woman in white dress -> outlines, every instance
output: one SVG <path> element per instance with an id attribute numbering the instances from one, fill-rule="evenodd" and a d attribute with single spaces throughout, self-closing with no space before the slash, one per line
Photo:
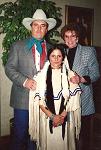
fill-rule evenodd
<path id="1" fill-rule="evenodd" d="M 42 71 L 35 77 L 33 78 L 35 79 L 37 83 L 37 87 L 35 91 L 30 91 L 29 98 L 29 132 L 33 140 L 36 140 L 37 144 L 37 149 L 42 150 L 75 150 L 75 138 L 78 137 L 80 130 L 80 95 L 81 91 L 80 87 L 76 84 L 76 85 L 71 86 L 69 79 L 73 73 L 74 72 L 70 71 L 67 62 L 64 63 L 65 54 L 63 50 L 63 46 L 60 44 L 54 46 L 54 48 L 50 49 L 48 53 L 48 57 L 49 61 L 47 62 L 46 63 Z"/>

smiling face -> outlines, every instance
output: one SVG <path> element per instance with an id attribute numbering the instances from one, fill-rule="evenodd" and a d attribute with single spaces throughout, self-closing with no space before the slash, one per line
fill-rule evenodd
<path id="1" fill-rule="evenodd" d="M 71 31 L 69 30 L 65 32 L 64 36 L 64 40 L 66 44 L 69 48 L 73 48 L 77 46 L 78 40 L 78 38 L 75 32 L 76 31 Z"/>
<path id="2" fill-rule="evenodd" d="M 63 58 L 61 51 L 58 49 L 54 49 L 51 54 L 50 53 L 49 59 L 51 66 L 53 69 L 57 69 L 61 67 L 62 62 Z"/>
<path id="3" fill-rule="evenodd" d="M 32 29 L 32 36 L 37 39 L 39 40 L 43 39 L 43 38 L 46 34 L 48 30 L 48 24 L 44 21 L 40 20 L 37 20 L 33 21 L 31 25 Z"/>

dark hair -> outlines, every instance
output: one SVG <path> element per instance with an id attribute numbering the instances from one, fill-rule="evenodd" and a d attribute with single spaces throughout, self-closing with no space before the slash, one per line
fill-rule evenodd
<path id="1" fill-rule="evenodd" d="M 79 26 L 78 25 L 74 23 L 70 23 L 70 24 L 64 26 L 61 30 L 61 36 L 63 40 L 64 38 L 65 32 L 70 31 L 75 31 L 77 37 L 79 37 L 80 31 Z"/>
<path id="2" fill-rule="evenodd" d="M 52 112 L 52 113 L 56 115 L 54 101 L 53 87 L 52 82 L 52 69 L 50 64 L 47 71 L 46 82 L 46 108 Z M 65 102 L 65 100 L 63 96 L 62 97 L 62 98 L 60 106 L 59 114 L 61 114 L 65 108 L 64 100 Z M 66 116 L 62 125 L 62 136 L 63 140 L 65 136 L 65 126 L 67 119 L 66 121 Z M 50 133 L 53 133 L 53 123 L 51 119 L 49 122 L 49 125 Z M 62 78 L 61 80 L 61 90 L 62 88 Z M 58 48 L 61 52 L 63 55 L 64 53 L 63 54 L 60 48 Z M 62 72 L 62 67 L 61 69 L 61 74 Z M 50 49 L 53 50 L 55 49 Z M 56 47 L 57 49 L 57 46 Z"/>
<path id="3" fill-rule="evenodd" d="M 47 53 L 47 57 L 49 61 L 50 54 L 56 49 L 58 49 L 62 52 L 61 53 L 64 61 L 65 55 L 65 50 L 66 46 L 63 44 L 56 44 L 50 49 L 49 50 Z"/>

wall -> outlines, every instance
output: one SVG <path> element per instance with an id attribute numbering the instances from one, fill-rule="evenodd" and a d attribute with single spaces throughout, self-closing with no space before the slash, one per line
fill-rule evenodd
<path id="1" fill-rule="evenodd" d="M 10 132 L 10 128 L 9 121 L 13 116 L 13 111 L 11 107 L 9 105 L 9 101 L 11 86 L 12 83 L 11 82 L 6 76 L 4 72 L 4 66 L 3 68 L 1 59 L 0 60 L 0 134 L 1 136 L 6 135 L 8 135 Z M 100 20 L 101 12 L 101 1 L 97 0 L 79 0 L 50 0 L 54 2 L 55 2 L 57 6 L 61 7 L 62 9 L 61 11 L 63 16 L 62 17 L 62 24 L 59 30 L 60 32 L 61 27 L 64 26 L 65 22 L 65 5 L 69 5 L 81 7 L 94 8 L 95 15 L 94 16 L 94 32 L 93 41 L 93 45 L 100 46 L 101 46 L 100 37 L 100 36 L 101 18 Z M 0 37 L 0 58 L 1 58 L 2 54 L 2 42 L 4 35 L 1 34 Z M 5 2 L 12 1 L 12 2 L 15 0 L 0 0 L 0 4 Z M 61 39 L 60 40 L 61 42 Z"/>
<path id="2" fill-rule="evenodd" d="M 4 72 L 4 66 L 2 64 L 1 58 L 0 60 L 0 135 L 4 135 L 9 134 L 10 130 L 9 125 L 9 121 L 13 114 L 12 115 L 12 110 L 9 105 L 10 93 L 11 86 L 11 82 L 6 76 Z M 0 37 L 0 58 L 2 57 L 2 42 L 4 35 L 1 34 Z"/>
<path id="3" fill-rule="evenodd" d="M 0 135 L 4 135 L 9 133 L 10 132 L 9 129 L 10 129 L 9 126 L 9 121 L 12 116 L 12 110 L 9 106 L 9 99 L 11 86 L 11 82 L 6 76 L 4 72 L 4 66 L 2 64 L 1 58 L 0 60 Z M 0 35 L 0 58 L 2 57 L 2 42 L 4 35 Z"/>
<path id="4" fill-rule="evenodd" d="M 9 105 L 10 94 L 11 86 L 12 83 L 11 82 L 6 76 L 4 72 L 4 66 L 2 64 L 1 58 L 0 60 L 0 136 L 7 135 L 10 133 L 10 125 L 9 121 L 11 117 L 12 119 L 13 114 L 12 109 Z M 0 34 L 0 58 L 2 57 L 2 51 L 3 53 L 2 46 L 2 41 L 4 37 L 4 35 L 2 34 Z M 9 0 L 0 0 L 0 4 L 11 1 Z M 13 0 L 12 1 L 13 3 Z"/>

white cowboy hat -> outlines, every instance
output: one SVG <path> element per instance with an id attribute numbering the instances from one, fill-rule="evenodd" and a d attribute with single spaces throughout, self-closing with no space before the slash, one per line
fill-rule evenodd
<path id="1" fill-rule="evenodd" d="M 31 23 L 35 20 L 42 20 L 48 23 L 48 31 L 55 27 L 56 25 L 56 20 L 53 18 L 47 18 L 46 15 L 42 9 L 37 9 L 34 14 L 32 18 L 24 18 L 22 22 L 23 25 L 29 30 L 31 30 Z"/>

